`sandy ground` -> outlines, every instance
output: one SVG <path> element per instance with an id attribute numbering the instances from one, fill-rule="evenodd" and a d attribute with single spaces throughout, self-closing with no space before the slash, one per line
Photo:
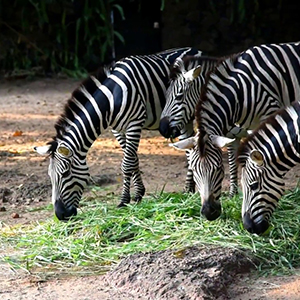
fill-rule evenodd
<path id="1" fill-rule="evenodd" d="M 1 224 L 28 223 L 34 220 L 49 217 L 50 213 L 27 212 L 28 208 L 43 206 L 50 201 L 51 188 L 49 179 L 47 174 L 48 160 L 33 153 L 33 146 L 42 145 L 51 139 L 55 134 L 53 125 L 72 91 L 78 86 L 79 82 L 75 80 L 65 79 L 44 79 L 32 81 L 19 81 L 0 83 L 0 204 L 7 210 L 0 213 Z M 7 265 L 0 263 L 0 299 L 121 299 L 161 299 L 157 298 L 142 297 L 136 293 L 130 295 L 121 289 L 109 287 L 105 282 L 104 277 L 98 276 L 70 277 L 45 280 L 19 272 L 14 272 Z M 178 152 L 168 146 L 168 142 L 156 132 L 144 131 L 139 150 L 140 165 L 147 193 L 154 193 L 163 189 L 168 192 L 183 190 L 185 175 L 185 156 L 183 152 Z M 300 299 L 300 280 L 298 276 L 271 277 L 255 279 L 255 275 L 242 275 L 233 287 L 234 291 L 229 299 L 272 299 Z M 106 132 L 95 142 L 88 155 L 88 163 L 90 167 L 91 175 L 112 187 L 115 193 L 121 193 L 122 179 L 120 168 L 122 153 L 117 143 L 110 132 Z M 293 188 L 297 183 L 300 168 L 296 168 L 286 176 L 286 188 Z M 228 189 L 228 170 L 223 188 Z M 13 213 L 19 213 L 20 218 L 16 219 L 11 218 Z"/>

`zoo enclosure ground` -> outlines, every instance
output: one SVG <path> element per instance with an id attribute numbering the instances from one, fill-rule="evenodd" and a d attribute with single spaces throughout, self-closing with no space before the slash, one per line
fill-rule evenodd
<path id="1" fill-rule="evenodd" d="M 77 87 L 80 81 L 69 79 L 41 79 L 32 81 L 26 80 L 0 83 L 0 196 L 1 206 L 5 207 L 6 211 L 0 212 L 0 221 L 7 224 L 29 223 L 35 220 L 42 220 L 50 216 L 52 212 L 29 212 L 28 209 L 43 206 L 50 202 L 51 190 L 50 181 L 47 174 L 48 160 L 33 153 L 33 146 L 42 145 L 47 142 L 55 135 L 54 124 L 71 92 Z M 8 266 L 0 263 L 0 299 L 110 299 L 110 291 L 100 276 L 59 278 L 44 281 L 18 272 L 14 274 Z M 167 192 L 183 191 L 185 175 L 185 154 L 168 147 L 168 142 L 160 136 L 158 132 L 144 131 L 139 149 L 140 164 L 147 193 L 154 193 L 163 190 Z M 122 185 L 122 177 L 120 169 L 122 153 L 118 144 L 110 132 L 106 132 L 95 142 L 88 155 L 88 162 L 91 173 L 95 179 L 110 186 L 107 191 L 120 194 Z M 261 279 L 254 279 L 249 275 L 236 285 L 235 289 L 242 291 L 243 295 L 235 299 L 300 299 L 299 276 L 272 277 Z M 296 168 L 286 175 L 286 188 L 293 188 L 297 184 L 300 168 Z M 226 154 L 224 153 L 226 168 L 225 190 L 228 189 L 228 168 L 226 162 Z M 86 296 L 86 290 L 94 290 L 93 295 Z M 12 218 L 12 213 L 18 213 L 21 218 Z M 124 299 L 120 291 L 120 299 Z M 261 288 L 263 292 L 257 290 Z"/>

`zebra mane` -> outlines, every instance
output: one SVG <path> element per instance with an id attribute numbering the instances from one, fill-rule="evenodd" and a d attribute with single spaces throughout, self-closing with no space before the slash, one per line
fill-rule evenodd
<path id="1" fill-rule="evenodd" d="M 170 80 L 175 80 L 181 74 L 185 71 L 189 70 L 191 66 L 193 66 L 202 65 L 204 69 L 210 69 L 212 70 L 218 66 L 223 60 L 223 59 L 219 57 L 199 56 L 200 57 L 190 56 L 188 55 L 183 58 L 177 58 L 170 68 Z"/>
<path id="2" fill-rule="evenodd" d="M 56 135 L 53 139 L 53 141 L 57 141 L 57 139 L 62 139 L 62 138 L 66 131 L 67 125 L 68 127 L 67 119 L 73 119 L 73 113 L 71 109 L 78 105 L 74 105 L 74 101 L 79 101 L 83 106 L 89 101 L 87 97 L 83 96 L 81 89 L 83 87 L 92 95 L 98 88 L 93 79 L 95 78 L 102 84 L 106 80 L 110 73 L 113 68 L 114 64 L 109 65 L 101 66 L 94 72 L 89 75 L 72 93 L 71 97 L 67 101 L 64 107 L 63 113 L 59 117 L 54 126 L 56 130 Z"/>
<path id="3" fill-rule="evenodd" d="M 237 153 L 237 163 L 241 165 L 242 166 L 244 166 L 251 150 L 250 143 L 256 140 L 257 138 L 258 132 L 264 132 L 266 129 L 267 125 L 272 127 L 277 131 L 281 130 L 282 128 L 278 123 L 278 118 L 283 119 L 283 120 L 288 119 L 287 116 L 288 114 L 287 107 L 285 107 L 275 112 L 271 115 L 262 123 L 249 135 L 246 138 L 242 139 L 239 147 Z M 300 102 L 296 101 L 289 106 L 289 107 L 293 108 L 295 111 L 300 112 Z M 293 140 L 294 138 L 298 139 L 298 137 L 294 136 L 291 137 Z M 299 119 L 298 122 L 299 124 Z"/>
<path id="4" fill-rule="evenodd" d="M 195 117 L 198 131 L 200 132 L 198 142 L 198 147 L 200 154 L 201 157 L 205 156 L 205 147 L 207 136 L 206 132 L 204 129 L 201 117 L 201 113 L 204 102 L 205 103 L 209 101 L 207 96 L 208 90 L 208 86 L 210 83 L 211 78 L 216 74 L 217 75 L 224 72 L 225 69 L 230 65 L 234 64 L 237 60 L 240 55 L 240 53 L 239 53 L 228 56 L 221 57 L 216 60 L 215 59 L 216 64 L 215 67 L 210 69 L 207 74 L 205 78 L 205 82 L 201 89 L 200 98 L 196 106 L 195 111 Z"/>

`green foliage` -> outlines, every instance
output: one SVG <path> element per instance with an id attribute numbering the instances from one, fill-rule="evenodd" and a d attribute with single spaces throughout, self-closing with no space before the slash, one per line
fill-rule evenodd
<path id="1" fill-rule="evenodd" d="M 36 272 L 38 267 L 43 267 L 43 272 L 57 270 L 73 270 L 85 272 L 104 272 L 126 255 L 141 252 L 157 251 L 167 249 L 180 249 L 192 245 L 213 245 L 237 248 L 261 260 L 258 268 L 261 272 L 269 274 L 288 273 L 300 265 L 300 252 L 299 248 L 300 222 L 300 189 L 296 190 L 284 196 L 274 216 L 272 225 L 269 231 L 262 236 L 252 235 L 243 229 L 240 211 L 241 207 L 241 199 L 240 195 L 230 200 L 225 194 L 222 199 L 223 212 L 221 217 L 215 221 L 211 222 L 204 219 L 200 216 L 200 203 L 198 195 L 169 194 L 165 193 L 146 198 L 138 205 L 131 205 L 123 209 L 117 209 L 110 198 L 106 203 L 91 199 L 87 202 L 82 202 L 82 211 L 77 217 L 66 223 L 60 222 L 55 218 L 34 224 L 17 227 L 2 226 L 0 233 L 1 245 L 12 246 L 19 251 L 12 256 L 2 254 L 2 260 L 9 262 L 14 268 L 18 267 Z"/>
<path id="2" fill-rule="evenodd" d="M 113 48 L 114 36 L 124 42 L 123 38 L 119 33 L 115 31 L 112 25 L 111 14 L 113 12 L 124 18 L 123 10 L 116 0 L 87 0 L 83 1 L 67 0 L 47 0 L 43 1 L 37 0 L 14 0 L 11 2 L 1 2 L 0 7 L 0 38 L 1 36 L 0 68 L 6 70 L 18 70 L 23 69 L 27 70 L 38 66 L 42 66 L 44 70 L 55 72 L 69 70 L 71 73 L 75 71 L 80 72 L 92 65 L 97 65 L 109 59 Z"/>

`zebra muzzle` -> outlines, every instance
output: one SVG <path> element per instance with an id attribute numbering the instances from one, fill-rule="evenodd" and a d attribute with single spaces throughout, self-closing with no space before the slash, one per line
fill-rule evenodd
<path id="1" fill-rule="evenodd" d="M 66 208 L 62 200 L 57 200 L 55 203 L 55 214 L 59 220 L 63 221 L 67 221 L 68 220 L 72 217 L 77 215 L 77 209 L 73 206 Z"/>
<path id="2" fill-rule="evenodd" d="M 268 221 L 264 219 L 258 222 L 254 222 L 252 218 L 251 217 L 249 212 L 246 212 L 243 217 L 243 223 L 244 227 L 248 232 L 257 234 L 259 235 L 264 233 L 269 227 L 269 223 Z"/>
<path id="3" fill-rule="evenodd" d="M 201 210 L 201 214 L 206 217 L 207 220 L 212 221 L 217 219 L 221 214 L 222 208 L 221 210 L 221 205 L 219 201 L 205 201 L 202 206 Z"/>

